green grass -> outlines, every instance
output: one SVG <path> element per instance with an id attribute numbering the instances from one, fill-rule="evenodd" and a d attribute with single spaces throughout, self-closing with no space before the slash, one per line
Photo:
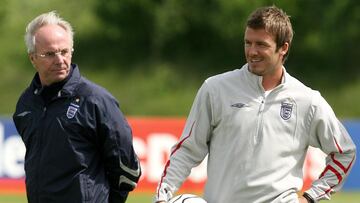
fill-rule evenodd
<path id="1" fill-rule="evenodd" d="M 360 192 L 342 192 L 334 195 L 331 201 L 323 201 L 321 202 L 338 203 L 358 203 L 360 198 Z M 128 197 L 127 203 L 150 203 L 152 202 L 153 194 L 145 193 L 132 193 L 134 194 L 130 194 L 129 199 Z M 0 202 L 3 203 L 26 203 L 26 197 L 23 195 L 0 195 Z"/>

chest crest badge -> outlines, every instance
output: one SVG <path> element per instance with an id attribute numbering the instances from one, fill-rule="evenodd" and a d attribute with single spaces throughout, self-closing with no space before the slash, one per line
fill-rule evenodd
<path id="1" fill-rule="evenodd" d="M 79 105 L 72 103 L 70 103 L 69 108 L 68 106 L 67 112 L 66 114 L 67 118 L 71 119 L 72 118 L 75 116 L 79 108 Z"/>
<path id="2" fill-rule="evenodd" d="M 293 108 L 293 104 L 284 102 L 281 103 L 280 115 L 282 119 L 287 120 L 291 118 Z"/>

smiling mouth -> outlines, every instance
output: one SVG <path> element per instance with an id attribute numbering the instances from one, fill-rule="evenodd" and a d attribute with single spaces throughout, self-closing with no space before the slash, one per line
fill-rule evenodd
<path id="1" fill-rule="evenodd" d="M 250 59 L 250 62 L 253 63 L 257 63 L 263 61 L 260 59 Z"/>

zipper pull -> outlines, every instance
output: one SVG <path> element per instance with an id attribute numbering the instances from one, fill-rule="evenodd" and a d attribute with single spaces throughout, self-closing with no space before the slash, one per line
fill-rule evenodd
<path id="1" fill-rule="evenodd" d="M 45 117 L 47 109 L 46 105 L 45 107 L 43 107 L 42 117 Z"/>
<path id="2" fill-rule="evenodd" d="M 264 109 L 265 104 L 264 106 L 265 102 L 264 98 L 261 102 L 259 109 L 259 113 L 262 113 Z"/>

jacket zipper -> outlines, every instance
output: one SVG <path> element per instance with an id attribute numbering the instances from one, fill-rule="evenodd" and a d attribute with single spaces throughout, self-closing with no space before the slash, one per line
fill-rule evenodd
<path id="1" fill-rule="evenodd" d="M 262 131 L 261 132 L 263 121 L 263 112 L 265 105 L 265 98 L 266 100 L 265 96 L 263 96 L 260 103 L 257 118 L 258 116 L 257 123 L 256 131 L 254 138 L 254 145 L 256 146 L 259 142 Z"/>
<path id="2" fill-rule="evenodd" d="M 56 100 L 63 97 L 59 92 L 57 96 L 57 97 L 51 99 L 50 102 L 46 103 L 44 103 L 41 114 L 41 119 L 39 120 L 42 124 L 41 130 L 39 134 L 40 134 L 39 143 L 39 155 L 38 164 L 37 168 L 41 168 L 40 163 L 40 162 L 42 155 L 42 146 L 43 140 L 45 135 L 43 134 L 45 133 L 44 128 L 46 125 L 46 119 L 48 107 L 49 106 Z M 40 169 L 36 171 L 36 180 L 37 184 L 38 184 L 36 188 L 37 202 L 40 202 L 39 181 L 41 176 L 40 175 Z"/>
<path id="3" fill-rule="evenodd" d="M 256 146 L 258 143 L 262 135 L 263 119 L 263 117 L 264 113 L 263 113 L 266 103 L 266 99 L 269 95 L 270 94 L 280 88 L 283 85 L 280 85 L 276 87 L 267 94 L 266 94 L 264 90 L 262 89 L 263 91 L 260 93 L 262 94 L 260 103 L 258 112 L 257 127 L 255 132 L 256 132 L 255 136 L 254 137 L 254 145 Z"/>

